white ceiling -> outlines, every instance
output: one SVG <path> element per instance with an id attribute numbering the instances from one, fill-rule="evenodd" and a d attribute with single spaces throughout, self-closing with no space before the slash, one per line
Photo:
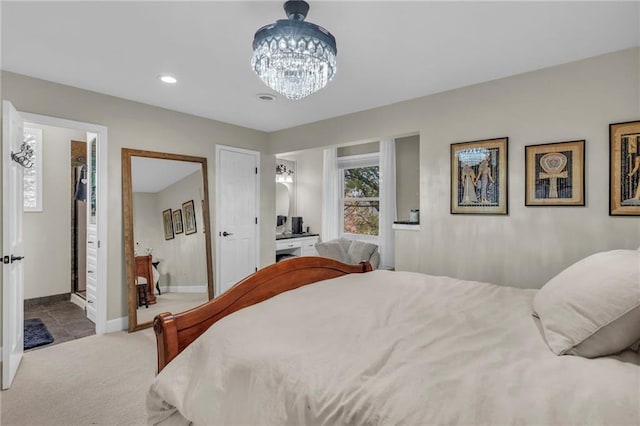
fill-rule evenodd
<path id="1" fill-rule="evenodd" d="M 194 163 L 183 161 L 170 160 L 133 156 L 131 160 L 132 193 L 156 193 L 179 181 L 201 169 L 200 163 Z"/>
<path id="2" fill-rule="evenodd" d="M 254 74 L 249 65 L 253 35 L 259 27 L 284 18 L 283 1 L 118 2 L 1 2 L 2 36 L 1 69 L 264 131 L 273 131 L 384 105 L 640 45 L 640 2 L 451 2 L 311 1 L 307 20 L 322 26 L 335 35 L 338 47 L 338 72 L 327 88 L 300 101 L 290 101 L 281 97 L 267 104 L 256 99 L 258 93 L 272 93 Z M 163 72 L 174 74 L 180 82 L 172 87 L 161 83 L 155 78 Z"/>

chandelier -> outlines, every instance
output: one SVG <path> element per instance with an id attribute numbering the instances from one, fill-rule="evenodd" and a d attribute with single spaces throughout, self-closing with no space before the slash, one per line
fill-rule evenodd
<path id="1" fill-rule="evenodd" d="M 274 24 L 267 25 L 259 29 L 255 34 L 253 44 L 252 68 L 264 83 L 271 88 L 291 100 L 301 99 L 325 87 L 335 74 L 337 49 L 334 36 L 322 27 L 304 20 L 309 9 L 308 3 L 300 0 L 289 0 L 284 3 L 284 9 L 287 15 L 288 19 L 279 20 Z"/>

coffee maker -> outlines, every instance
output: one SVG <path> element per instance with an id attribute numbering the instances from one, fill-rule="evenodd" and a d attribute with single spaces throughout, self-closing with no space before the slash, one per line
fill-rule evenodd
<path id="1" fill-rule="evenodd" d="M 292 217 L 292 233 L 295 234 L 302 234 L 303 232 L 303 218 L 301 217 Z"/>

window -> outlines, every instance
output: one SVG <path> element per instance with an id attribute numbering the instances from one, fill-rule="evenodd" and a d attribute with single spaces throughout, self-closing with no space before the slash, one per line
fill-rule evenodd
<path id="1" fill-rule="evenodd" d="M 341 178 L 341 188 L 342 234 L 366 235 L 374 237 L 378 237 L 380 200 L 379 196 L 379 155 L 373 155 L 345 157 L 339 159 Z"/>
<path id="2" fill-rule="evenodd" d="M 37 129 L 24 127 L 24 140 L 33 150 L 33 166 L 29 168 L 25 168 L 23 177 L 24 183 L 24 212 L 36 212 L 43 211 L 42 198 L 42 129 Z"/>

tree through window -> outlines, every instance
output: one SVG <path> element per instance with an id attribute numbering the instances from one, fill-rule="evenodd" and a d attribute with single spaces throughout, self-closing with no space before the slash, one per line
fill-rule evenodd
<path id="1" fill-rule="evenodd" d="M 368 167 L 356 167 L 343 169 L 343 192 L 342 202 L 344 217 L 343 233 L 346 233 L 377 236 L 379 223 L 379 166 L 370 166 Z"/>

